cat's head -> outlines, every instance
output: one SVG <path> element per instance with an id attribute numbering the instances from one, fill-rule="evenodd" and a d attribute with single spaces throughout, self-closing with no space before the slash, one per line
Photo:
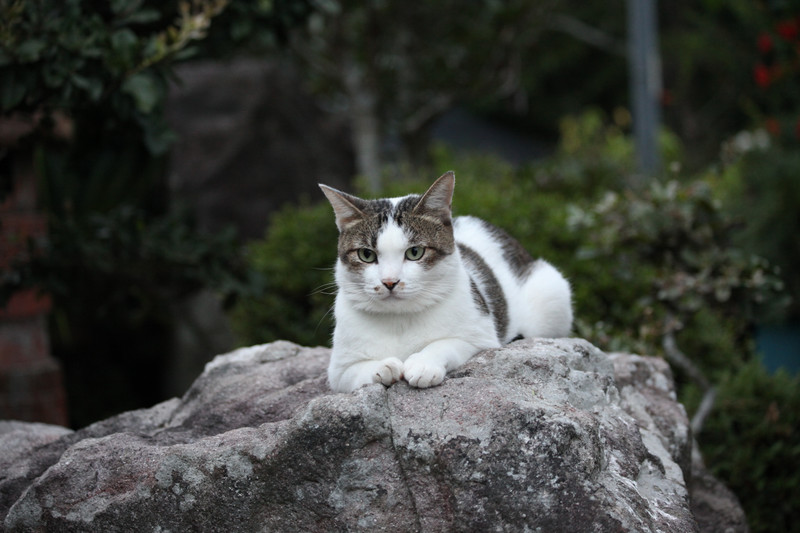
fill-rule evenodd
<path id="1" fill-rule="evenodd" d="M 320 186 L 333 207 L 339 232 L 336 278 L 340 291 L 357 309 L 379 313 L 411 313 L 420 311 L 440 301 L 450 292 L 455 281 L 453 276 L 455 244 L 453 234 L 451 204 L 455 181 L 453 171 L 440 176 L 425 194 L 386 199 L 365 200 L 322 185 Z"/>

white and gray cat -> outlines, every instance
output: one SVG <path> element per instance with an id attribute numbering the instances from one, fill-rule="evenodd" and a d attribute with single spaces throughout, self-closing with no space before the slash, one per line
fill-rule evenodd
<path id="1" fill-rule="evenodd" d="M 320 185 L 334 209 L 339 235 L 335 276 L 338 289 L 335 304 L 335 328 L 328 377 L 331 389 L 344 393 L 374 382 L 389 385 L 404 378 L 411 386 L 423 388 L 440 384 L 447 373 L 463 364 L 477 352 L 506 344 L 518 337 L 557 337 L 569 335 L 572 323 L 571 286 L 557 270 L 544 260 L 534 260 L 517 241 L 500 229 L 478 218 L 467 216 L 452 218 L 450 209 L 456 179 L 451 171 L 440 177 L 425 194 L 369 201 Z"/>

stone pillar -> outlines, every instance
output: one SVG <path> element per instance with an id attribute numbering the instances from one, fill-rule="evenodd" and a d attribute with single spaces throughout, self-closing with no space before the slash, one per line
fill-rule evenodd
<path id="1" fill-rule="evenodd" d="M 11 419 L 67 425 L 68 419 L 63 375 L 59 363 L 51 356 L 47 326 L 47 314 L 51 307 L 50 299 L 33 289 L 16 292 L 0 311 L 0 419 Z M 35 179 L 30 151 L 18 147 L 19 138 L 29 132 L 32 126 L 14 119 L 2 119 L 0 123 L 0 147 L 12 148 L 4 153 L 4 171 L 10 171 L 13 182 L 12 192 L 0 205 L 0 270 L 8 270 L 13 263 L 26 258 L 29 239 L 40 240 L 46 236 L 46 221 L 44 215 L 36 211 Z"/>

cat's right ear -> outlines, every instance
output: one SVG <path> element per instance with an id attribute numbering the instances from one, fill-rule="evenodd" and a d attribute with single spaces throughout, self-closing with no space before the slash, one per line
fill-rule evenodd
<path id="1" fill-rule="evenodd" d="M 365 217 L 364 213 L 359 209 L 358 205 L 364 202 L 361 199 L 347 194 L 320 183 L 319 186 L 331 204 L 334 210 L 336 221 L 336 225 L 340 232 L 349 226 Z"/>

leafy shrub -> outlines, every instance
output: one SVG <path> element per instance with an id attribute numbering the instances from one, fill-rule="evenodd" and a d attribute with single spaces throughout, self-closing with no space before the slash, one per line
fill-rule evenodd
<path id="1" fill-rule="evenodd" d="M 665 184 L 655 182 L 643 192 L 609 193 L 587 211 L 573 206 L 570 221 L 572 229 L 584 232 L 585 238 L 577 254 L 613 271 L 614 285 L 603 289 L 610 290 L 626 283 L 635 285 L 636 297 L 623 299 L 630 307 L 629 313 L 616 314 L 610 309 L 598 316 L 612 316 L 617 328 L 623 324 L 638 324 L 638 331 L 632 336 L 624 335 L 641 351 L 658 353 L 661 341 L 667 333 L 689 338 L 689 345 L 698 353 L 705 353 L 701 365 L 711 372 L 722 362 L 732 363 L 731 353 L 717 353 L 715 347 L 719 345 L 726 350 L 732 345 L 738 348 L 735 353 L 747 354 L 746 336 L 763 304 L 771 303 L 783 286 L 765 260 L 734 246 L 731 241 L 735 229 L 706 181 L 692 181 L 685 184 L 670 180 Z M 698 343 L 704 336 L 703 331 L 695 329 L 695 316 L 702 311 L 712 311 L 717 317 L 717 331 L 724 329 L 726 322 L 733 336 L 730 343 L 710 338 L 710 343 Z M 703 328 L 707 328 L 711 316 L 705 315 Z M 590 328 L 585 334 L 594 337 Z M 605 296 L 613 298 L 611 291 Z"/>
<path id="2" fill-rule="evenodd" d="M 20 288 L 35 287 L 52 295 L 51 330 L 52 353 L 62 361 L 66 379 L 71 422 L 77 428 L 124 410 L 153 404 L 163 400 L 162 381 L 153 378 L 163 373 L 171 340 L 170 328 L 175 318 L 175 302 L 205 286 L 231 298 L 250 289 L 251 282 L 240 261 L 238 245 L 230 232 L 204 237 L 194 232 L 184 216 L 176 213 L 155 218 L 133 207 L 120 207 L 79 218 L 68 216 L 50 219 L 48 239 L 45 244 L 33 250 L 29 261 L 15 265 L 0 277 L 0 302 Z"/>
<path id="3" fill-rule="evenodd" d="M 233 327 L 242 343 L 251 344 L 279 339 L 289 339 L 305 345 L 328 345 L 332 329 L 332 315 L 330 311 L 335 293 L 332 270 L 336 259 L 337 231 L 332 210 L 327 202 L 313 206 L 288 206 L 274 214 L 264 240 L 251 243 L 246 252 L 250 266 L 258 275 L 261 280 L 260 290 L 252 295 L 241 298 L 232 314 Z"/>
<path id="4" fill-rule="evenodd" d="M 800 378 L 781 371 L 771 376 L 758 361 L 754 359 L 739 368 L 726 370 L 721 380 L 716 408 L 706 423 L 700 440 L 707 464 L 739 497 L 745 509 L 753 533 L 800 531 L 799 513 L 796 502 L 800 501 L 800 477 L 797 470 L 800 459 Z"/>
<path id="5" fill-rule="evenodd" d="M 729 213 L 743 226 L 737 237 L 738 244 L 763 256 L 779 267 L 787 285 L 788 291 L 794 298 L 786 318 L 796 322 L 800 321 L 800 241 L 797 237 L 800 232 L 800 219 L 796 216 L 800 205 L 800 155 L 796 148 L 790 149 L 774 146 L 767 149 L 755 149 L 741 157 L 737 172 L 731 172 L 725 184 Z M 774 317 L 775 321 L 783 317 Z"/>
<path id="6" fill-rule="evenodd" d="M 225 6 L 225 1 L 182 3 L 177 7 L 172 3 L 111 1 L 104 9 L 82 0 L 64 2 L 47 0 L 38 2 L 3 2 L 0 7 L 0 109 L 4 113 L 46 113 L 59 109 L 77 117 L 87 110 L 105 109 L 105 120 L 95 121 L 94 128 L 122 130 L 134 128 L 152 153 L 164 153 L 174 136 L 167 126 L 163 114 L 170 63 L 181 54 L 185 54 L 191 42 L 203 37 L 211 21 Z"/>
<path id="7" fill-rule="evenodd" d="M 240 267 L 238 244 L 230 233 L 209 236 L 196 233 L 189 219 L 170 204 L 166 191 L 164 155 L 175 138 L 164 117 L 167 88 L 175 63 L 197 53 L 220 56 L 247 45 L 262 48 L 281 39 L 289 27 L 302 21 L 312 8 L 305 0 L 268 2 L 115 0 L 100 2 L 88 0 L 0 1 L 0 112 L 35 126 L 31 134 L 10 149 L 0 151 L 0 201 L 12 188 L 12 169 L 18 161 L 28 166 L 32 153 L 37 176 L 38 206 L 48 217 L 49 236 L 46 248 L 33 255 L 34 261 L 0 273 L 0 303 L 16 289 L 33 285 L 52 294 L 54 306 L 51 318 L 52 352 L 64 366 L 72 425 L 81 426 L 121 411 L 151 405 L 164 399 L 163 382 L 176 300 L 197 289 L 210 288 L 230 297 L 249 291 L 253 281 Z M 58 141 L 50 131 L 56 123 L 69 126 Z"/>

